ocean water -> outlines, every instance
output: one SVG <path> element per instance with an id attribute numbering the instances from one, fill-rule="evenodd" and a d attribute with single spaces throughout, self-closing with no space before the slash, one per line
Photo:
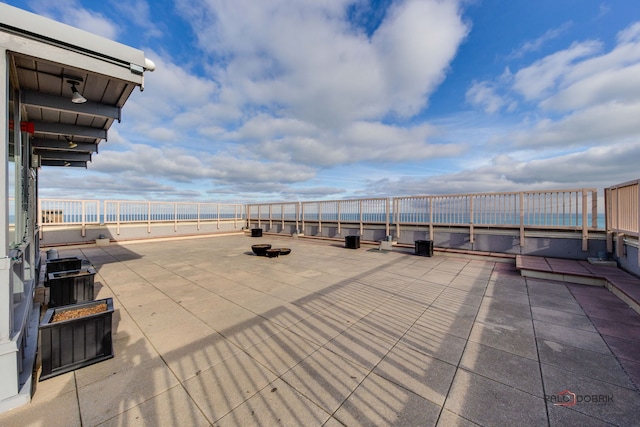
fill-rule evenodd
<path id="1" fill-rule="evenodd" d="M 569 227 L 581 226 L 582 217 L 573 215 L 532 215 L 524 217 L 524 226 L 565 226 Z M 174 221 L 174 213 L 161 213 L 149 215 L 145 214 L 134 214 L 120 215 L 120 222 L 149 222 Z M 498 219 L 474 217 L 474 225 L 504 225 L 519 226 L 519 216 L 515 215 L 509 216 L 502 216 Z M 434 224 L 446 224 L 469 225 L 469 216 L 457 214 L 440 214 L 434 216 Z M 114 223 L 118 219 L 116 214 L 107 214 L 93 215 L 85 215 L 85 223 Z M 425 214 L 400 214 L 399 219 L 400 224 L 405 223 L 419 223 L 428 224 L 429 215 Z M 386 213 L 362 213 L 362 220 L 366 223 L 386 223 Z M 204 213 L 200 212 L 200 221 L 223 219 L 234 219 L 235 215 L 231 213 Z M 348 214 L 344 213 L 340 215 L 340 220 L 344 222 L 360 222 L 360 214 Z M 81 215 L 67 215 L 63 214 L 61 220 L 65 223 L 82 223 Z M 178 213 L 178 221 L 196 221 L 198 217 L 197 213 Z M 338 218 L 337 213 L 322 213 L 321 217 L 322 221 L 337 222 Z M 605 229 L 605 214 L 601 213 L 596 216 L 598 229 Z M 305 221 L 318 221 L 319 217 L 318 213 L 305 213 Z M 285 220 L 295 221 L 295 214 L 285 214 Z M 10 225 L 15 223 L 15 215 L 9 214 Z M 262 213 L 260 220 L 269 220 L 267 213 Z M 277 213 L 272 220 L 277 221 L 281 219 L 281 214 Z M 394 217 L 391 213 L 389 219 L 391 224 L 395 224 Z M 588 223 L 591 224 L 591 215 L 588 215 Z"/>

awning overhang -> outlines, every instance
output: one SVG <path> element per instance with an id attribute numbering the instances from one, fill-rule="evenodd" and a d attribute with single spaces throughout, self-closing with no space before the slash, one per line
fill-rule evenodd
<path id="1" fill-rule="evenodd" d="M 152 71 L 155 67 L 152 61 L 146 59 L 142 51 L 104 38 L 88 32 L 0 3 L 0 46 L 7 51 L 9 58 L 9 68 L 13 86 L 20 89 L 21 121 L 29 123 L 30 136 L 34 154 L 41 165 L 86 167 L 92 153 L 96 153 L 100 142 L 107 139 L 108 131 L 115 120 L 120 121 L 122 108 L 135 88 L 144 89 L 144 71 Z M 88 101 L 82 103 L 72 103 L 72 86 Z"/>

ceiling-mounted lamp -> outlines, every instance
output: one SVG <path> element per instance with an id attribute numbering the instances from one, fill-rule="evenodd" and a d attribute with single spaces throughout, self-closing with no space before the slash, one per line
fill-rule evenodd
<path id="1" fill-rule="evenodd" d="M 80 82 L 73 80 L 67 80 L 67 84 L 68 83 L 71 85 L 72 95 L 71 101 L 78 104 L 87 102 L 87 99 L 80 94 L 76 87 L 76 85 Z"/>
<path id="2" fill-rule="evenodd" d="M 68 144 L 68 148 L 72 149 L 77 147 L 77 143 L 71 140 L 71 138 L 67 136 L 63 137 L 65 138 Z"/>

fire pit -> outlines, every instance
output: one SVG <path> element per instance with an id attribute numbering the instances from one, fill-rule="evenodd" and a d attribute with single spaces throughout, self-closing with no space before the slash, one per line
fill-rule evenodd
<path id="1" fill-rule="evenodd" d="M 266 256 L 270 258 L 277 257 L 280 255 L 280 249 L 267 249 L 266 252 Z"/>
<path id="2" fill-rule="evenodd" d="M 279 255 L 287 255 L 291 253 L 291 249 L 289 248 L 279 248 Z"/>
<path id="3" fill-rule="evenodd" d="M 267 250 L 271 249 L 272 244 L 259 244 L 255 245 L 252 245 L 252 249 L 255 255 L 260 256 L 266 256 L 267 254 Z"/>

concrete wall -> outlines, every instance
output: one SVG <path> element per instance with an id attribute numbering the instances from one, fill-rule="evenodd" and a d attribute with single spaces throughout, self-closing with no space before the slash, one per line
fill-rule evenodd
<path id="1" fill-rule="evenodd" d="M 434 228 L 434 247 L 511 254 L 522 254 L 584 260 L 606 253 L 605 233 L 589 233 L 588 251 L 582 251 L 582 240 L 580 231 L 526 231 L 524 245 L 520 246 L 519 230 L 497 229 L 475 229 L 474 234 L 474 242 L 471 243 L 468 228 Z M 78 243 L 93 243 L 98 236 L 102 234 L 114 241 L 185 236 L 237 232 L 241 232 L 244 223 L 232 221 L 219 222 L 201 223 L 199 230 L 196 223 L 178 223 L 176 231 L 173 223 L 152 224 L 149 231 L 146 223 L 121 225 L 119 231 L 114 224 L 86 227 L 84 237 L 80 226 L 50 227 L 45 226 L 40 245 L 51 246 Z M 307 236 L 329 238 L 343 240 L 345 236 L 360 235 L 363 242 L 369 241 L 378 242 L 386 239 L 386 225 L 365 225 L 361 235 L 360 225 L 355 223 L 341 224 L 339 233 L 337 223 L 323 223 L 321 228 L 317 223 L 306 222 L 304 227 L 299 223 L 300 231 Z M 429 231 L 427 227 L 417 227 L 403 226 L 398 236 L 394 227 L 390 229 L 393 240 L 400 244 L 413 246 L 416 240 L 429 240 Z M 625 245 L 625 253 L 616 258 L 623 269 L 640 276 L 640 269 L 638 265 L 637 246 Z M 261 228 L 263 232 L 290 235 L 296 232 L 296 222 L 275 223 L 261 222 L 260 226 L 253 220 L 250 228 Z"/>
<path id="2" fill-rule="evenodd" d="M 113 241 L 121 241 L 154 238 L 160 238 L 237 232 L 241 232 L 245 222 L 225 221 L 215 222 L 200 223 L 199 228 L 197 223 L 191 222 L 180 222 L 175 226 L 173 222 L 167 223 L 154 223 L 149 229 L 147 223 L 121 225 L 119 228 L 114 224 L 86 226 L 83 237 L 82 226 L 43 226 L 40 246 L 52 246 L 68 244 L 93 243 L 99 236 L 103 235 Z"/>
<path id="3" fill-rule="evenodd" d="M 640 264 L 638 252 L 639 251 L 637 242 L 624 242 L 622 253 L 616 254 L 615 258 L 621 268 L 637 276 L 640 276 Z"/>
<path id="4" fill-rule="evenodd" d="M 596 257 L 606 251 L 605 233 L 589 233 L 588 251 L 582 251 L 582 236 L 580 231 L 539 231 L 531 230 L 526 232 L 524 245 L 520 246 L 520 237 L 519 230 L 497 229 L 474 229 L 474 240 L 472 244 L 468 228 L 445 227 L 447 228 L 434 228 L 434 247 L 465 250 L 514 254 L 522 254 L 572 259 L 585 260 L 590 257 Z M 339 234 L 337 223 L 322 223 L 321 231 L 317 223 L 306 222 L 303 233 L 308 236 L 342 239 L 349 235 L 360 235 L 360 224 L 341 224 Z M 420 227 L 402 226 L 398 235 L 395 228 L 391 227 L 390 232 L 394 241 L 400 244 L 413 245 L 416 240 L 429 240 L 429 227 Z M 386 225 L 365 225 L 361 237 L 361 241 L 381 241 L 386 239 Z M 295 224 L 288 227 L 285 223 L 284 232 L 292 233 L 295 228 Z M 268 224 L 263 223 L 262 227 L 264 232 L 270 232 Z M 274 232 L 282 232 L 283 227 L 279 224 L 278 228 L 274 228 Z"/>

